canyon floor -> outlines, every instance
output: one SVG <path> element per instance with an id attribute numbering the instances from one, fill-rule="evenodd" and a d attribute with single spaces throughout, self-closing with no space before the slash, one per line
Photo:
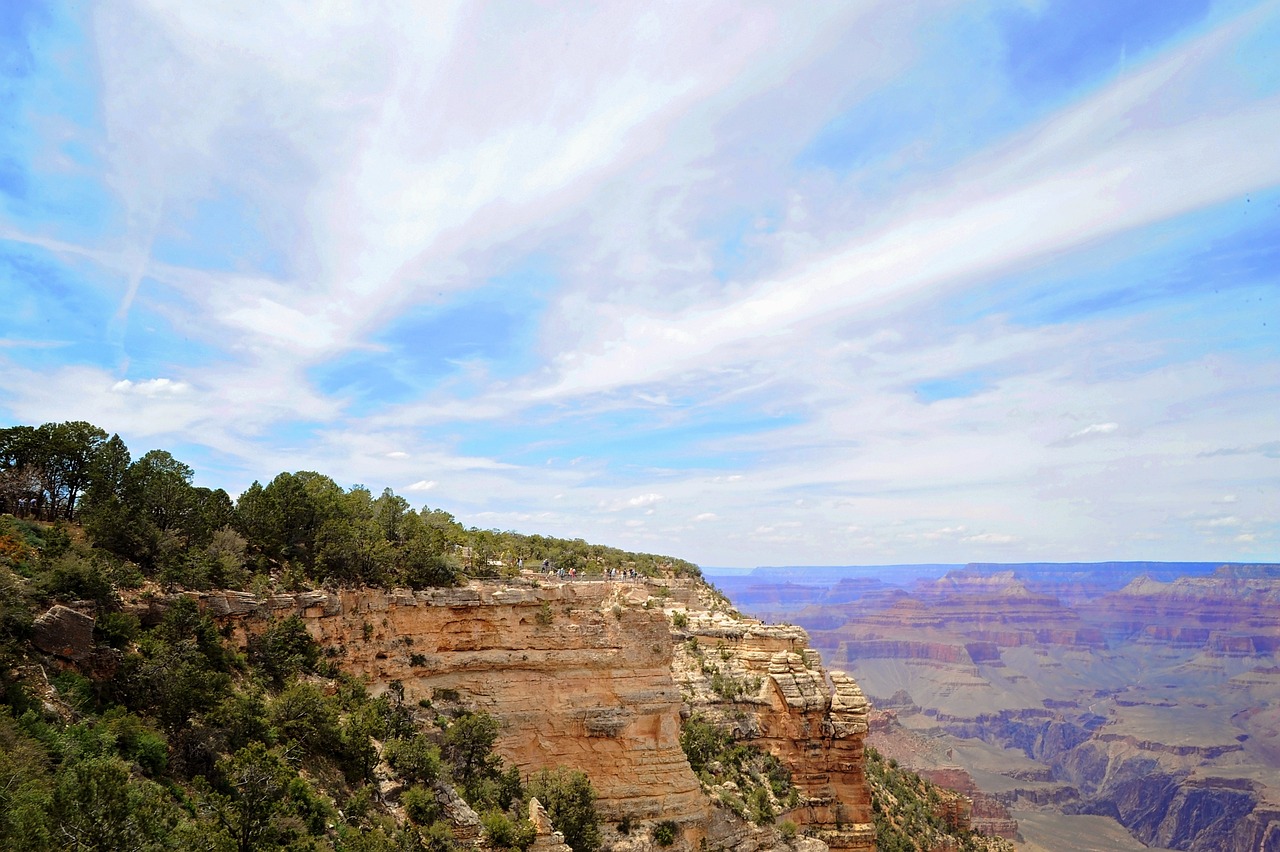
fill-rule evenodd
<path id="1" fill-rule="evenodd" d="M 715 579 L 744 610 L 770 621 L 794 623 L 806 628 L 827 664 L 855 676 L 873 704 L 869 744 L 903 764 L 975 796 L 975 815 L 1001 834 L 1020 837 L 1024 848 L 1065 852 L 1081 849 L 1280 850 L 1280 570 L 1273 566 L 1119 566 L 978 566 L 929 578 L 893 571 L 884 576 L 832 576 L 816 583 L 801 570 Z"/>

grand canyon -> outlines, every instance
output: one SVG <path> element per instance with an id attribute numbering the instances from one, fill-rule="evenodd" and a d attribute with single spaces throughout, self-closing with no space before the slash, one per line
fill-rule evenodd
<path id="1" fill-rule="evenodd" d="M 1158 848 L 1239 852 L 1280 849 L 1280 567 L 1212 564 L 1109 563 L 1073 565 L 892 566 L 879 569 L 766 569 L 714 577 L 742 608 L 766 620 L 803 625 L 828 665 L 849 671 L 872 703 L 870 744 L 940 782 L 973 796 L 975 819 L 991 832 L 1023 837 L 1033 848 Z M 1075 847 L 1069 838 L 1109 833 L 1111 846 Z M 1132 839 L 1106 828 L 1118 822 Z"/>

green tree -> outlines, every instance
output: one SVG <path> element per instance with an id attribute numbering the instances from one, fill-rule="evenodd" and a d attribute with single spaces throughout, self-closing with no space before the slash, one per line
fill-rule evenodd
<path id="1" fill-rule="evenodd" d="M 455 777 L 466 787 L 472 787 L 476 781 L 495 773 L 500 761 L 491 753 L 499 731 L 499 725 L 496 719 L 484 712 L 474 713 L 467 712 L 461 715 L 450 724 L 443 737 L 443 753 L 454 770 Z"/>
<path id="2" fill-rule="evenodd" d="M 127 765 L 117 757 L 91 757 L 65 766 L 60 773 L 53 803 L 56 826 L 54 841 L 60 848 L 89 852 L 114 852 L 125 849 L 139 850 L 160 849 L 179 818 L 178 812 L 166 799 L 162 789 L 152 782 L 131 780 Z"/>
<path id="3" fill-rule="evenodd" d="M 149 526 L 144 523 L 129 491 L 128 473 L 131 463 L 130 451 L 118 435 L 112 435 L 99 450 L 92 463 L 81 515 L 82 523 L 96 545 L 125 558 L 132 558 L 143 550 L 150 533 Z"/>
<path id="4" fill-rule="evenodd" d="M 599 818 L 596 808 L 596 794 L 587 776 L 581 771 L 559 770 L 553 771 L 543 770 L 531 779 L 528 788 L 529 794 L 537 798 L 547 810 L 555 829 L 563 833 L 567 844 L 576 852 L 594 852 L 600 848 Z"/>
<path id="5" fill-rule="evenodd" d="M 425 532 L 406 543 L 398 552 L 401 581 L 407 586 L 416 589 L 436 587 L 449 587 L 458 585 L 460 578 L 459 572 L 443 548 L 443 537 L 430 531 Z"/>
<path id="6" fill-rule="evenodd" d="M 318 686 L 305 682 L 295 682 L 281 692 L 269 706 L 269 719 L 282 738 L 296 743 L 311 754 L 337 754 L 341 746 L 341 736 L 336 708 L 331 700 L 325 696 Z"/>
<path id="7" fill-rule="evenodd" d="M 374 516 L 388 542 L 399 543 L 404 541 L 408 537 L 409 525 L 406 520 L 411 511 L 409 504 L 405 499 L 396 495 L 390 488 L 386 488 L 374 504 Z"/>
<path id="8" fill-rule="evenodd" d="M 390 740 L 384 746 L 383 757 L 397 774 L 407 782 L 430 785 L 440 777 L 442 769 L 442 756 L 439 748 L 424 735 L 419 733 L 407 738 L 398 738 Z"/>
<path id="9" fill-rule="evenodd" d="M 7 711 L 0 711 L 0 848 L 41 852 L 55 848 L 51 816 L 53 785 L 49 756 L 45 748 L 22 732 Z"/>
<path id="10" fill-rule="evenodd" d="M 106 431 L 87 422 L 74 421 L 56 424 L 43 424 L 37 431 L 43 446 L 42 458 L 39 463 L 44 474 L 43 483 L 49 498 L 49 520 L 61 515 L 69 520 L 74 517 L 79 496 L 89 482 L 91 465 L 98 449 L 107 438 Z"/>
<path id="11" fill-rule="evenodd" d="M 275 751 L 270 750 L 260 743 L 252 743 L 219 763 L 219 783 L 214 787 L 206 787 L 201 798 L 202 807 L 212 820 L 230 839 L 238 852 L 249 852 L 278 848 L 301 832 L 295 821 L 287 819 L 298 800 L 306 801 L 308 792 L 305 784 Z"/>
<path id="12" fill-rule="evenodd" d="M 272 622 L 262 634 L 250 638 L 248 645 L 249 661 L 276 686 L 280 686 L 296 675 L 314 670 L 319 660 L 320 652 L 319 646 L 307 630 L 304 621 L 294 614 L 282 620 Z"/>

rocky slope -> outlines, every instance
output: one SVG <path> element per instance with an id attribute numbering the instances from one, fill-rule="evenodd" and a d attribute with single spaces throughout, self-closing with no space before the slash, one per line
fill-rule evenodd
<path id="1" fill-rule="evenodd" d="M 548 581 L 544 578 L 504 584 L 475 582 L 464 588 L 423 591 L 363 589 L 277 595 L 264 600 L 234 592 L 205 593 L 201 601 L 243 643 L 277 619 L 297 614 L 343 670 L 365 678 L 374 693 L 399 680 L 408 701 L 447 697 L 491 714 L 503 723 L 497 750 L 524 771 L 560 766 L 586 771 L 597 791 L 603 819 L 638 826 L 671 820 L 679 827 L 675 848 L 785 848 L 874 850 L 868 790 L 862 768 L 866 705 L 854 681 L 838 672 L 824 672 L 802 629 L 769 627 L 734 614 L 702 584 L 691 581 L 648 582 Z M 800 796 L 781 816 L 797 823 L 805 836 L 787 843 L 774 828 L 753 826 L 713 802 L 691 769 L 680 744 L 681 721 L 696 710 L 730 719 L 744 737 L 777 756 L 790 769 Z M 754 689 L 729 701 L 716 694 L 692 658 L 690 641 L 714 653 L 727 674 L 749 680 Z M 641 848 L 634 831 L 627 838 L 612 832 L 605 838 L 616 848 Z"/>

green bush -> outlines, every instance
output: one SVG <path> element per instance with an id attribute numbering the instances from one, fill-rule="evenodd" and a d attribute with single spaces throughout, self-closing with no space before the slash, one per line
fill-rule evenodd
<path id="1" fill-rule="evenodd" d="M 665 820 L 654 825 L 651 831 L 651 836 L 656 844 L 663 847 L 671 846 L 674 842 L 679 833 L 679 825 L 675 822 L 671 820 Z"/>
<path id="2" fill-rule="evenodd" d="M 421 734 L 408 738 L 398 738 L 390 740 L 386 743 L 383 752 L 383 757 L 396 773 L 402 778 L 412 783 L 425 784 L 432 784 L 440 777 L 443 763 L 440 749 Z"/>
<path id="3" fill-rule="evenodd" d="M 546 809 L 555 829 L 563 833 L 567 844 L 576 852 L 595 852 L 600 846 L 599 821 L 596 805 L 596 794 L 587 776 L 583 772 L 560 769 L 553 771 L 543 770 L 531 779 L 528 786 L 529 795 L 537 798 Z"/>
<path id="4" fill-rule="evenodd" d="M 105 612 L 97 618 L 94 627 L 99 639 L 114 648 L 121 649 L 128 647 L 138 635 L 140 630 L 139 618 L 131 613 Z"/>
<path id="5" fill-rule="evenodd" d="M 750 795 L 750 817 L 752 821 L 760 825 L 773 824 L 776 815 L 767 789 L 763 787 L 756 787 Z"/>
<path id="6" fill-rule="evenodd" d="M 484 834 L 490 844 L 500 849 L 527 850 L 536 838 L 536 828 L 526 819 L 512 820 L 500 811 L 493 810 L 482 815 L 481 822 Z"/>
<path id="7" fill-rule="evenodd" d="M 421 845 L 425 852 L 452 852 L 457 848 L 454 839 L 449 823 L 443 820 L 437 820 L 421 832 Z"/>
<path id="8" fill-rule="evenodd" d="M 254 665 L 276 685 L 280 686 L 296 675 L 314 670 L 320 658 L 319 645 L 311 636 L 302 620 L 295 615 L 282 620 L 271 623 L 261 635 L 249 638 L 248 649 L 250 662 Z"/>
<path id="9" fill-rule="evenodd" d="M 417 825 L 430 825 L 441 818 L 441 809 L 431 792 L 419 786 L 414 786 L 405 791 L 401 798 L 401 802 L 410 821 Z"/>

